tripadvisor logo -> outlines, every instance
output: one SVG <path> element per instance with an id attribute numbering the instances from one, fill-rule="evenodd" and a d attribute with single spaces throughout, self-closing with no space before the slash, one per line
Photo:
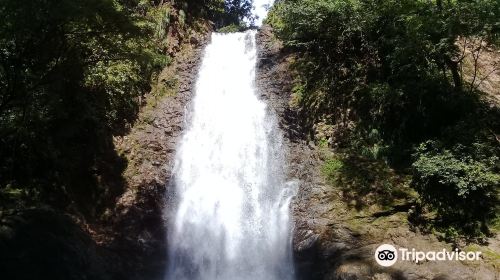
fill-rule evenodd
<path id="1" fill-rule="evenodd" d="M 460 251 L 457 249 L 450 251 L 443 249 L 439 251 L 417 251 L 414 247 L 413 249 L 403 248 L 396 249 L 393 245 L 387 244 L 383 244 L 376 249 L 374 256 L 377 263 L 382 266 L 389 267 L 395 264 L 399 260 L 413 262 L 417 264 L 426 261 L 479 261 L 482 252 L 477 251 Z"/>
<path id="2" fill-rule="evenodd" d="M 378 247 L 375 252 L 375 259 L 379 265 L 386 267 L 387 267 L 391 266 L 395 264 L 397 260 L 397 252 L 396 248 L 392 245 L 387 244 L 383 244 Z"/>

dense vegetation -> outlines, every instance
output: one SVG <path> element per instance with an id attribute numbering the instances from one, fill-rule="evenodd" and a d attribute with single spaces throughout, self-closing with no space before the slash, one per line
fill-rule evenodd
<path id="1" fill-rule="evenodd" d="M 135 119 L 141 104 L 141 97 L 151 90 L 150 86 L 155 74 L 170 62 L 178 47 L 179 41 L 189 36 L 189 29 L 197 29 L 210 19 L 220 25 L 237 24 L 250 14 L 251 1 L 197 0 L 170 1 L 158 0 L 94 0 L 84 1 L 62 0 L 27 1 L 5 0 L 0 3 L 0 16 L 3 21 L 0 31 L 0 204 L 2 208 L 13 208 L 42 203 L 64 210 L 70 209 L 91 218 L 95 216 L 122 191 L 121 173 L 126 162 L 114 152 L 112 136 L 124 133 Z"/>
<path id="2" fill-rule="evenodd" d="M 492 0 L 456 1 L 392 0 L 281 0 L 273 7 L 268 20 L 288 49 L 300 54 L 294 64 L 297 73 L 292 104 L 301 111 L 303 124 L 318 143 L 335 148 L 341 156 L 328 161 L 324 171 L 336 180 L 346 180 L 363 188 L 362 195 L 368 194 L 367 185 L 380 185 L 379 196 L 390 196 L 392 191 L 384 182 L 395 175 L 383 169 L 389 166 L 401 174 L 411 175 L 411 187 L 418 192 L 418 215 L 428 212 L 435 215 L 428 224 L 453 236 L 459 234 L 478 236 L 490 234 L 491 225 L 497 221 L 500 178 L 500 113 L 497 106 L 491 106 L 482 100 L 475 69 L 469 77 L 464 72 L 466 48 L 479 58 L 483 48 L 500 45 L 500 3 Z M 246 21 L 252 23 L 251 0 L 189 0 L 175 1 L 153 0 L 25 1 L 5 0 L 0 5 L 0 15 L 4 22 L 0 27 L 0 199 L 3 209 L 41 203 L 95 217 L 122 189 L 120 174 L 126 162 L 114 152 L 112 136 L 124 133 L 136 117 L 144 94 L 151 90 L 151 84 L 159 70 L 170 62 L 176 51 L 175 43 L 191 29 L 201 28 L 201 20 L 210 20 L 223 31 L 241 30 Z M 356 179 L 376 172 L 368 179 Z M 334 175 L 342 171 L 347 177 Z"/>
<path id="3" fill-rule="evenodd" d="M 425 223 L 435 229 L 446 231 L 449 237 L 458 235 L 480 236 L 489 234 L 491 226 L 498 217 L 498 204 L 500 180 L 500 114 L 497 106 L 491 106 L 482 100 L 476 81 L 478 77 L 466 77 L 463 70 L 466 49 L 470 49 L 477 57 L 486 46 L 498 46 L 500 39 L 500 2 L 489 0 L 464 1 L 366 0 L 283 0 L 277 2 L 267 19 L 287 48 L 300 54 L 293 65 L 297 72 L 292 103 L 302 112 L 303 123 L 313 138 L 321 144 L 335 147 L 345 160 L 343 165 L 333 160 L 332 168 L 326 166 L 327 173 L 345 169 L 345 163 L 359 157 L 377 162 L 384 162 L 402 174 L 412 174 L 411 185 L 418 193 L 418 216 L 422 218 L 425 211 L 434 214 L 434 218 Z"/>

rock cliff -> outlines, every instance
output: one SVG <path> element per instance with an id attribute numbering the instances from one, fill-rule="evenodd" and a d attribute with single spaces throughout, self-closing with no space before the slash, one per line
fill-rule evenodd
<path id="1" fill-rule="evenodd" d="M 405 204 L 393 206 L 391 210 L 374 212 L 367 209 L 357 209 L 345 201 L 345 189 L 333 186 L 326 181 L 321 171 L 325 158 L 325 153 L 333 153 L 328 149 L 322 148 L 309 141 L 307 130 L 301 126 L 301 120 L 307 112 L 302 112 L 291 104 L 294 74 L 292 64 L 296 58 L 294 54 L 287 51 L 274 36 L 271 28 L 265 25 L 258 34 L 259 55 L 257 83 L 261 96 L 278 116 L 288 149 L 288 179 L 299 180 L 299 190 L 293 204 L 293 212 L 295 227 L 293 238 L 293 245 L 297 279 L 341 279 L 416 279 L 500 279 L 500 271 L 496 258 L 485 257 L 482 261 L 469 264 L 457 261 L 420 263 L 400 262 L 390 268 L 384 268 L 376 263 L 373 256 L 377 246 L 386 243 L 408 248 L 417 248 L 421 250 L 440 250 L 444 248 L 451 251 L 458 246 L 465 251 L 477 249 L 486 253 L 498 251 L 498 239 L 492 238 L 488 246 L 469 247 L 439 241 L 435 235 L 422 233 L 408 222 L 408 215 L 412 208 Z"/>

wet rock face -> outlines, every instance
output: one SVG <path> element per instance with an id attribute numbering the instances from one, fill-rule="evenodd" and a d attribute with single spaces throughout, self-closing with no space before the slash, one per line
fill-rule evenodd
<path id="1" fill-rule="evenodd" d="M 317 179 L 321 177 L 317 168 L 318 159 L 314 152 L 314 148 L 307 141 L 306 131 L 299 124 L 299 112 L 290 107 L 289 103 L 293 79 L 290 70 L 290 55 L 286 53 L 280 43 L 273 37 L 272 30 L 269 26 L 264 26 L 257 35 L 258 52 L 257 85 L 262 99 L 266 101 L 272 113 L 276 114 L 279 120 L 279 124 L 284 136 L 284 141 L 287 147 L 287 174 L 289 179 L 295 179 L 300 181 L 300 187 L 292 206 L 293 215 L 295 226 L 293 238 L 293 247 L 298 279 L 323 279 L 325 263 L 321 251 L 321 236 L 314 228 L 314 224 L 328 222 L 319 220 L 314 216 L 321 210 L 315 208 L 325 206 L 320 203 L 311 203 L 317 190 L 316 186 L 322 184 Z"/>
<path id="2" fill-rule="evenodd" d="M 127 136 L 115 139 L 115 146 L 128 159 L 128 166 L 124 174 L 127 188 L 108 217 L 114 236 L 107 246 L 120 252 L 129 271 L 128 275 L 129 279 L 163 279 L 167 260 L 167 224 L 174 207 L 170 204 L 173 194 L 171 182 L 176 150 L 186 125 L 186 114 L 189 110 L 190 102 L 194 95 L 196 78 L 204 48 L 209 39 L 209 33 L 205 37 L 196 39 L 196 44 L 192 44 L 186 50 L 179 52 L 174 63 L 163 71 L 158 78 L 162 84 L 169 84 L 170 93 L 153 101 L 149 100 L 140 115 L 138 121 Z"/>

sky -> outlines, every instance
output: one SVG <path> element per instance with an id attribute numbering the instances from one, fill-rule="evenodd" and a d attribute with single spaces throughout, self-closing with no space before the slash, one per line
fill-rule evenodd
<path id="1" fill-rule="evenodd" d="M 259 20 L 258 18 L 255 23 L 257 26 L 261 26 L 262 24 L 263 19 L 266 17 L 267 13 L 267 11 L 265 7 L 267 5 L 271 6 L 274 2 L 274 0 L 254 0 L 254 8 L 255 6 L 254 13 L 259 16 Z"/>

